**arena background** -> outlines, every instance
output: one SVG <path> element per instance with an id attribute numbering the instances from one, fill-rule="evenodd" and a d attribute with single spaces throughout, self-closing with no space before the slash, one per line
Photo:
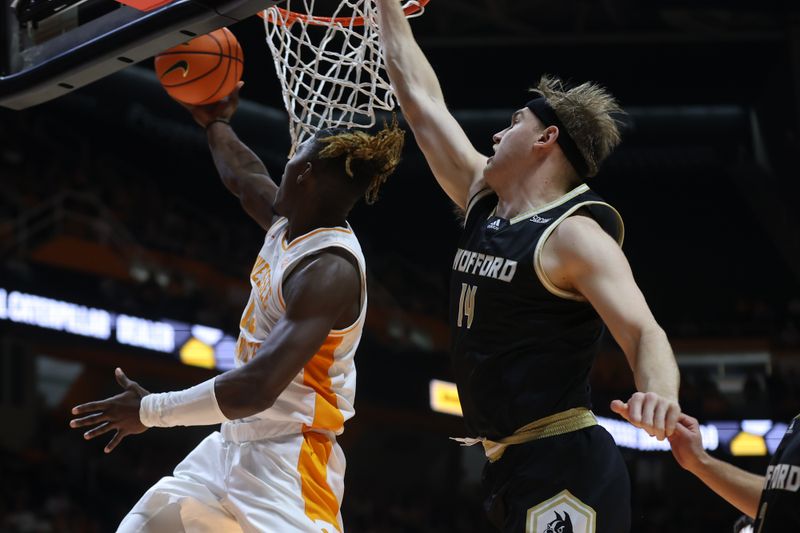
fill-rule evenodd
<path id="1" fill-rule="evenodd" d="M 796 161 L 800 107 L 800 7 L 789 2 L 577 1 L 432 0 L 426 15 L 413 23 L 418 39 L 439 74 L 449 104 L 479 150 L 490 151 L 492 133 L 503 128 L 541 74 L 552 73 L 575 81 L 596 80 L 609 88 L 628 110 L 623 145 L 589 184 L 620 210 L 626 223 L 625 253 L 654 312 L 673 343 L 682 371 L 681 403 L 685 411 L 714 426 L 720 444 L 713 453 L 755 472 L 763 472 L 783 424 L 800 412 L 800 226 L 795 200 L 800 192 Z M 215 370 L 184 364 L 225 365 L 223 343 L 235 334 L 248 289 L 246 279 L 263 235 L 219 182 L 201 132 L 186 112 L 166 97 L 146 61 L 56 100 L 24 111 L 0 110 L 0 414 L 0 532 L 109 532 L 148 486 L 166 473 L 208 432 L 208 428 L 156 430 L 128 439 L 111 455 L 66 426 L 73 404 L 116 392 L 112 368 L 119 366 L 151 391 L 179 389 L 212 375 Z M 358 356 L 357 414 L 341 438 L 349 461 L 343 513 L 347 532 L 488 532 L 479 504 L 480 451 L 461 448 L 447 438 L 464 433 L 459 417 L 431 410 L 430 381 L 450 379 L 446 317 L 448 272 L 460 227 L 409 135 L 403 164 L 382 190 L 378 205 L 358 207 L 350 218 L 368 257 L 370 301 L 368 325 Z M 676 465 L 669 452 L 622 447 L 633 483 L 635 533 L 729 531 L 739 514 Z M 232 124 L 279 179 L 288 148 L 286 120 L 260 20 L 249 19 L 231 27 L 245 51 L 244 100 Z M 622 353 L 610 337 L 592 375 L 596 413 L 611 418 L 609 400 L 629 397 L 634 386 Z M 71 331 L 69 324 L 13 311 L 13 304 L 44 296 L 60 317 L 76 311 L 62 302 L 98 309 L 98 320 L 115 320 L 117 336 Z M 172 343 L 163 340 L 164 323 L 177 334 Z"/>

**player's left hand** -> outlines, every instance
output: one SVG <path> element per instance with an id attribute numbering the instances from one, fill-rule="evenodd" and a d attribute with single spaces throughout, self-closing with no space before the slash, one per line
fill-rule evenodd
<path id="1" fill-rule="evenodd" d="M 660 441 L 670 436 L 674 433 L 677 422 L 681 414 L 681 409 L 677 401 L 665 398 L 654 392 L 636 392 L 630 398 L 627 403 L 620 400 L 614 400 L 611 404 L 611 410 L 619 415 L 636 427 L 644 429 L 648 434 L 655 437 Z"/>
<path id="2" fill-rule="evenodd" d="M 105 453 L 110 453 L 126 436 L 143 433 L 148 428 L 141 423 L 139 413 L 141 398 L 150 393 L 136 383 L 127 378 L 121 369 L 117 368 L 115 372 L 115 377 L 119 385 L 125 390 L 120 394 L 104 400 L 86 403 L 72 408 L 72 415 L 87 415 L 70 421 L 70 428 L 95 427 L 84 433 L 84 438 L 89 440 L 115 430 L 114 435 L 104 449 Z"/>

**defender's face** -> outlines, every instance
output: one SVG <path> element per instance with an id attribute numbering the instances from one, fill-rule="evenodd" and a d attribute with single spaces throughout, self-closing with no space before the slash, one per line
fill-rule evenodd
<path id="1" fill-rule="evenodd" d="M 524 163 L 533 151 L 536 141 L 544 127 L 532 112 L 527 107 L 517 111 L 512 115 L 510 125 L 503 130 L 493 135 L 494 149 L 494 155 L 488 159 L 485 171 L 485 176 L 490 185 L 493 177 L 499 178 L 500 174 L 505 174 Z"/>

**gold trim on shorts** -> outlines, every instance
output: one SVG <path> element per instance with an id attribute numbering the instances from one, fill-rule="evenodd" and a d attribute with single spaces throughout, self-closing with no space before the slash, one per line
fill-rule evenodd
<path id="1" fill-rule="evenodd" d="M 501 458 L 508 446 L 560 435 L 584 429 L 598 424 L 594 415 L 589 409 L 581 407 L 567 410 L 536 420 L 516 430 L 513 434 L 498 441 L 494 441 L 484 438 L 453 438 L 467 447 L 479 443 L 483 445 L 486 456 L 490 462 L 495 462 Z"/>

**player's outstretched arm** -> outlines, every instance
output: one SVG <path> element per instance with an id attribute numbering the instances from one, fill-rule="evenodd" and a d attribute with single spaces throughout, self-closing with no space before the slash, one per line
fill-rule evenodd
<path id="1" fill-rule="evenodd" d="M 239 82 L 232 94 L 218 102 L 201 106 L 182 105 L 188 109 L 197 123 L 206 130 L 209 145 L 214 162 L 223 183 L 240 201 L 243 208 L 264 230 L 268 230 L 273 220 L 273 204 L 278 187 L 271 178 L 263 162 L 236 135 L 229 123 L 238 106 L 240 90 L 244 82 Z"/>
<path id="2" fill-rule="evenodd" d="M 657 323 L 633 277 L 629 264 L 618 244 L 591 218 L 584 216 L 572 216 L 563 221 L 544 245 L 542 259 L 546 274 L 555 285 L 563 289 L 579 293 L 589 301 L 601 317 L 626 356 L 633 372 L 638 392 L 625 403 L 615 400 L 612 409 L 634 425 L 644 429 L 661 440 L 672 434 L 681 411 L 678 402 L 679 374 L 675 359 L 665 333 Z"/>
<path id="3" fill-rule="evenodd" d="M 755 518 L 764 482 L 764 477 L 747 472 L 730 464 L 712 457 L 704 450 L 698 422 L 695 418 L 682 413 L 674 433 L 668 438 L 675 458 L 682 467 L 696 476 L 712 490 L 735 507 L 752 518 Z"/>
<path id="4" fill-rule="evenodd" d="M 150 427 L 211 425 L 256 414 L 270 407 L 291 381 L 320 349 L 332 329 L 348 326 L 358 318 L 361 286 L 359 271 L 351 261 L 334 252 L 323 252 L 300 263 L 283 285 L 286 313 L 273 329 L 268 338 L 249 363 L 185 390 L 165 393 L 150 393 L 124 375 L 119 368 L 116 372 L 117 381 L 125 391 L 113 397 L 76 406 L 71 413 L 77 417 L 70 422 L 71 428 L 91 428 L 83 434 L 87 441 L 113 431 L 114 435 L 104 450 L 109 453 L 127 436 L 144 432 Z"/>
<path id="5" fill-rule="evenodd" d="M 483 170 L 488 159 L 475 149 L 460 126 L 447 108 L 439 82 L 433 69 L 414 38 L 409 24 L 397 0 L 378 0 L 379 21 L 388 74 L 403 113 L 440 186 L 457 205 L 464 210 L 469 199 L 482 185 Z"/>

